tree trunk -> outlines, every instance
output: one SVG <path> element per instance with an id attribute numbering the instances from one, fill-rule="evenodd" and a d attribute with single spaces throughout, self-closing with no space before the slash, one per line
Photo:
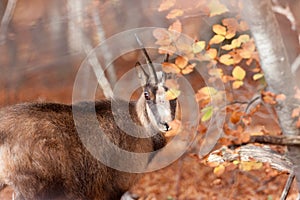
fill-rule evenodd
<path id="1" fill-rule="evenodd" d="M 295 105 L 294 93 L 295 83 L 290 68 L 290 64 L 276 18 L 271 8 L 271 0 L 253 0 L 249 1 L 243 0 L 244 6 L 243 14 L 245 19 L 248 23 L 256 43 L 257 48 L 260 55 L 261 62 L 261 66 L 264 72 L 266 81 L 267 81 L 270 91 L 276 94 L 285 94 L 286 99 L 277 103 L 276 110 L 282 130 L 285 135 L 300 135 L 299 129 L 296 128 L 295 121 L 291 116 L 291 115 Z M 298 189 L 300 189 L 300 147 L 296 146 L 289 146 L 289 155 L 294 167 L 294 169 L 298 185 Z"/>

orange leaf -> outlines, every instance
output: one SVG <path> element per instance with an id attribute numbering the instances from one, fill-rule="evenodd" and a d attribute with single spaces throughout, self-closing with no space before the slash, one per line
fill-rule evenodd
<path id="1" fill-rule="evenodd" d="M 179 9 L 173 9 L 173 11 L 172 9 L 166 17 L 168 19 L 173 19 L 179 16 L 182 16 L 184 12 L 183 10 Z"/>
<path id="2" fill-rule="evenodd" d="M 175 61 L 175 64 L 181 69 L 185 68 L 186 67 L 188 63 L 188 59 L 182 56 L 178 56 Z"/>
<path id="3" fill-rule="evenodd" d="M 243 115 L 243 113 L 242 112 L 238 112 L 234 111 L 231 115 L 230 120 L 233 124 L 237 124 L 240 120 Z"/>
<path id="4" fill-rule="evenodd" d="M 164 62 L 163 64 L 162 62 L 162 68 L 164 72 L 169 73 L 179 74 L 180 73 L 180 69 L 173 63 Z"/>
<path id="5" fill-rule="evenodd" d="M 300 107 L 293 109 L 292 114 L 292 118 L 294 118 L 299 117 L 300 113 Z"/>
<path id="6" fill-rule="evenodd" d="M 163 0 L 162 3 L 161 3 L 159 8 L 158 9 L 159 12 L 167 10 L 174 6 L 176 2 L 176 0 Z"/>
<path id="7" fill-rule="evenodd" d="M 197 65 L 194 63 L 192 64 L 191 64 L 187 66 L 182 70 L 182 74 L 184 74 L 185 75 L 190 73 L 194 71 L 194 67 Z"/>

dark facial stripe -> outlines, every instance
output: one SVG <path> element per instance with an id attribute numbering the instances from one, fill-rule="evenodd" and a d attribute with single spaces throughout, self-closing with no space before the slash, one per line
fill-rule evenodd
<path id="1" fill-rule="evenodd" d="M 176 109 L 177 103 L 177 99 L 172 100 L 168 101 L 170 102 L 170 106 L 172 119 L 173 121 L 175 119 Z"/>

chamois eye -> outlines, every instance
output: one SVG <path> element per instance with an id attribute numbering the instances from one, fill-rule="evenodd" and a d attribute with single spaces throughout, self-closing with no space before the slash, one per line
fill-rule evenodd
<path id="1" fill-rule="evenodd" d="M 148 91 L 145 91 L 144 94 L 146 100 L 150 100 L 150 95 Z"/>

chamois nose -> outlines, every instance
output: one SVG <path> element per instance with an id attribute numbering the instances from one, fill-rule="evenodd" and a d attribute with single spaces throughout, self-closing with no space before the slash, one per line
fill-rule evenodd
<path id="1" fill-rule="evenodd" d="M 167 124 L 169 123 L 164 122 L 162 123 L 161 123 L 164 127 L 166 132 L 167 131 L 168 131 L 172 128 Z"/>

